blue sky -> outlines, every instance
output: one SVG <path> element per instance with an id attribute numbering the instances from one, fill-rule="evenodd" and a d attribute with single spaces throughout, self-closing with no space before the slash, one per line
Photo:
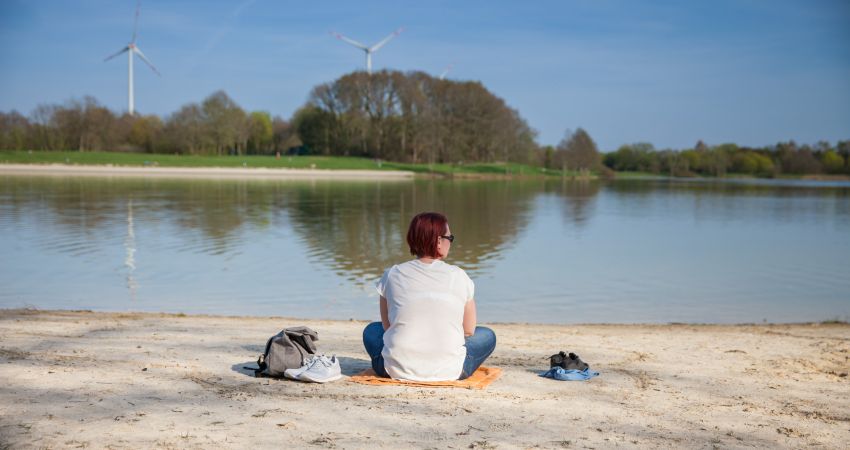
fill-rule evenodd
<path id="1" fill-rule="evenodd" d="M 744 145 L 766 145 L 790 139 L 806 143 L 850 139 L 850 2 L 845 0 L 585 1 L 356 2 L 218 1 L 143 0 L 137 44 L 164 75 L 160 78 L 136 61 L 136 110 L 164 116 L 221 88 L 247 110 L 264 110 L 287 118 L 304 103 L 312 87 L 364 66 L 363 53 L 331 37 L 332 29 L 365 43 L 374 43 L 402 25 L 405 31 L 373 56 L 374 69 L 421 70 L 437 75 L 451 63 L 450 79 L 479 80 L 519 112 L 537 132 L 540 144 L 557 144 L 567 130 L 584 127 L 605 151 L 625 143 L 650 142 L 659 148 L 689 148 L 700 138 L 710 144 L 734 142 Z M 126 57 L 103 63 L 104 58 L 127 44 L 132 34 L 135 0 L 81 0 L 45 1 L 1 0 L 0 11 L 0 110 L 28 113 L 40 103 L 59 103 L 89 94 L 116 111 L 126 110 Z"/>

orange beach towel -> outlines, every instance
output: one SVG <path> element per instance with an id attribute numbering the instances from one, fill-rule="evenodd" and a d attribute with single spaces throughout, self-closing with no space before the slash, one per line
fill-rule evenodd
<path id="1" fill-rule="evenodd" d="M 417 387 L 441 387 L 475 389 L 484 389 L 501 376 L 502 369 L 493 367 L 488 367 L 480 366 L 469 378 L 462 380 L 445 381 L 435 382 L 426 382 L 402 380 L 398 380 L 376 376 L 372 369 L 367 369 L 356 375 L 351 376 L 349 380 L 357 383 L 371 385 L 395 385 Z"/>

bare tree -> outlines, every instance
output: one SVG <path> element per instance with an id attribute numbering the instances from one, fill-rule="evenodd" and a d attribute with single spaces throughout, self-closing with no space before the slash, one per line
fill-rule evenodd
<path id="1" fill-rule="evenodd" d="M 558 145 L 557 150 L 563 171 L 572 170 L 578 171 L 586 175 L 589 171 L 597 168 L 601 160 L 599 152 L 595 143 L 588 133 L 580 127 L 575 132 L 571 133 L 567 132 L 564 137 Z"/>

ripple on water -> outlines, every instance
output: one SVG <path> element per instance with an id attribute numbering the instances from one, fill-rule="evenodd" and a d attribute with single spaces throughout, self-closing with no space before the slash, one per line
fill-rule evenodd
<path id="1" fill-rule="evenodd" d="M 571 186 L 538 182 L 520 184 L 426 181 L 376 186 L 323 183 L 234 183 L 83 181 L 70 179 L 59 183 L 34 180 L 18 183 L 0 182 L 0 247 L 5 251 L 0 266 L 0 307 L 28 303 L 47 308 L 133 309 L 336 318 L 375 318 L 376 296 L 371 284 L 390 265 L 408 260 L 403 234 L 410 216 L 421 210 L 442 210 L 451 216 L 453 232 L 457 235 L 450 262 L 464 268 L 475 280 L 481 320 L 548 322 L 736 322 L 820 320 L 850 315 L 850 282 L 845 272 L 850 263 L 850 186 L 822 189 L 811 185 L 681 182 L 636 182 Z"/>

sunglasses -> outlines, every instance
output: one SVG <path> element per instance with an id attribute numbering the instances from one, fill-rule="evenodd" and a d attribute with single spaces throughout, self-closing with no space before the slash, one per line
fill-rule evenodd
<path id="1" fill-rule="evenodd" d="M 440 236 L 441 238 L 446 239 L 452 244 L 455 238 L 455 237 L 452 233 L 452 235 L 446 235 Z"/>

